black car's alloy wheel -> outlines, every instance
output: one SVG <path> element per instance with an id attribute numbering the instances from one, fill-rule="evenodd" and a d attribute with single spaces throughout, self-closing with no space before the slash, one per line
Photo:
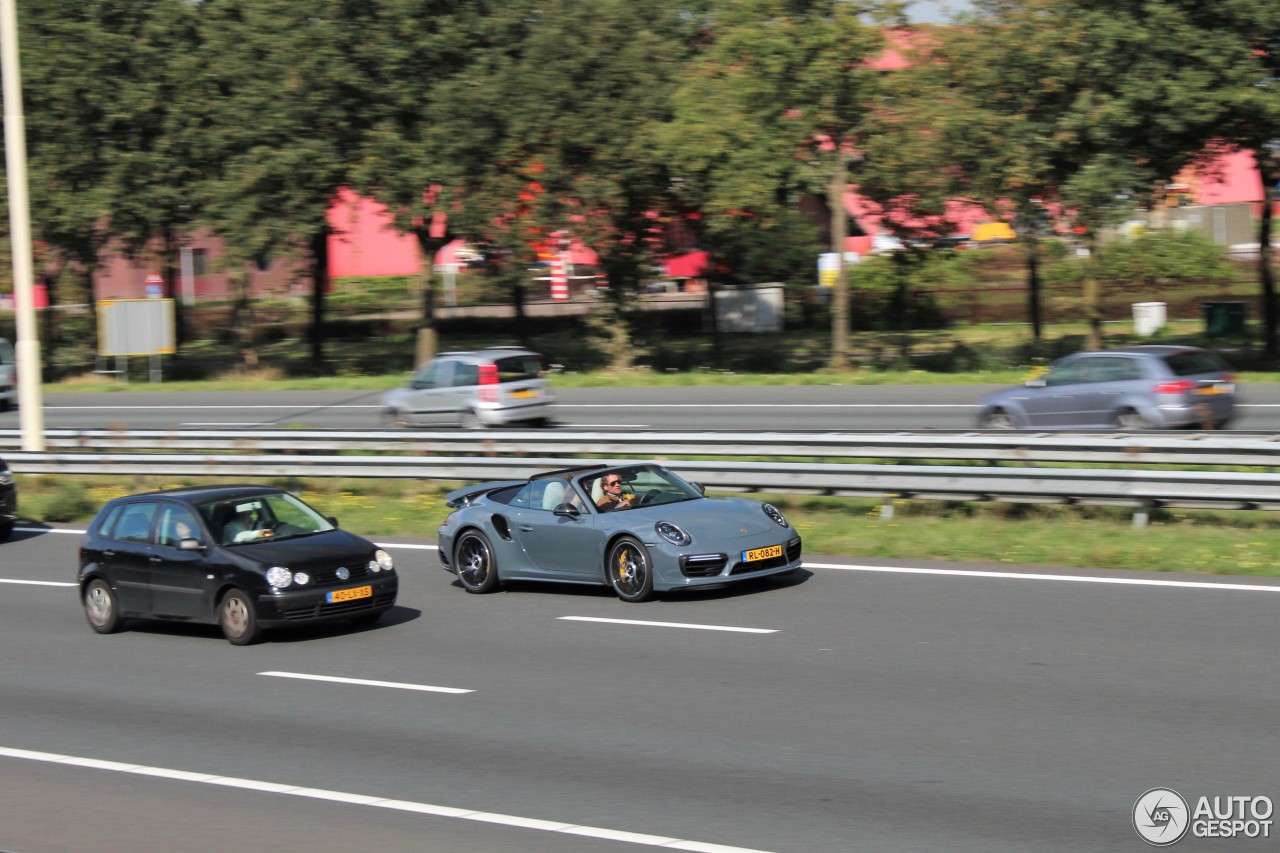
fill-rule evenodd
<path id="1" fill-rule="evenodd" d="M 123 621 L 120 615 L 116 597 L 108 584 L 103 579 L 93 579 L 84 588 L 82 601 L 87 620 L 94 631 L 101 634 L 110 634 L 119 630 Z"/>
<path id="2" fill-rule="evenodd" d="M 642 602 L 651 597 L 653 592 L 653 580 L 650 561 L 647 549 L 637 540 L 629 536 L 620 538 L 610 548 L 606 564 L 606 570 L 610 584 L 621 600 L 629 602 Z"/>
<path id="3" fill-rule="evenodd" d="M 219 623 L 227 640 L 234 645 L 249 645 L 257 642 L 261 637 L 261 628 L 258 623 L 256 614 L 252 601 L 240 590 L 231 590 L 223 597 L 218 609 Z"/>
<path id="4" fill-rule="evenodd" d="M 471 593 L 485 593 L 493 591 L 498 585 L 497 567 L 490 544 L 486 536 L 478 531 L 471 530 L 461 535 L 455 550 L 455 564 L 459 579 L 465 589 Z"/>

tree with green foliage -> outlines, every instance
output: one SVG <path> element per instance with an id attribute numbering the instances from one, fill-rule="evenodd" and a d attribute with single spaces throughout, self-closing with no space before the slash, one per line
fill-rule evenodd
<path id="1" fill-rule="evenodd" d="M 324 299 L 328 286 L 328 214 L 351 175 L 377 94 L 368 84 L 378 55 L 362 49 L 364 31 L 378 11 L 376 5 L 335 0 L 203 0 L 199 7 L 202 41 L 192 62 L 201 71 L 192 81 L 192 120 L 202 132 L 205 147 L 198 156 L 217 166 L 202 185 L 202 220 L 227 241 L 226 265 L 231 268 L 255 265 L 264 270 L 271 259 L 305 257 L 312 282 L 310 353 L 313 369 L 319 369 L 324 359 Z"/>
<path id="2" fill-rule="evenodd" d="M 803 230 L 796 207 L 807 192 L 826 196 L 828 209 L 844 211 L 847 162 L 865 146 L 878 75 L 868 63 L 883 48 L 880 33 L 865 16 L 880 9 L 875 4 L 823 0 L 789 3 L 782 0 L 724 0 L 711 4 L 698 49 L 675 95 L 675 116 L 663 133 L 663 151 L 671 163 L 675 192 L 684 208 L 695 215 L 700 240 L 715 265 L 734 270 L 739 278 L 772 277 L 782 274 L 778 262 L 793 269 L 812 270 L 816 261 L 817 231 L 799 242 L 793 238 Z M 831 365 L 847 366 L 847 280 L 842 274 L 833 292 Z M 831 239 L 843 250 L 842 232 Z"/>

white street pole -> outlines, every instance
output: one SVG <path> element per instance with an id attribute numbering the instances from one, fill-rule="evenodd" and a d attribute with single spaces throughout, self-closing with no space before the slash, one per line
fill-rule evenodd
<path id="1" fill-rule="evenodd" d="M 17 319 L 16 353 L 18 373 L 18 396 L 23 450 L 37 452 L 45 450 L 41 380 L 41 355 L 35 320 L 33 268 L 30 224 L 24 118 L 22 100 L 15 0 L 0 0 L 0 72 L 3 76 L 4 123 L 15 296 Z"/>

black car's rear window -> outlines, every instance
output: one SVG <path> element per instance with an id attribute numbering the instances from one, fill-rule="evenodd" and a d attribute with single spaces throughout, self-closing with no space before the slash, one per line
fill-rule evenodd
<path id="1" fill-rule="evenodd" d="M 1202 350 L 1189 350 L 1165 356 L 1164 360 L 1174 375 L 1182 376 L 1229 371 L 1229 367 L 1216 353 Z"/>
<path id="2" fill-rule="evenodd" d="M 536 378 L 543 369 L 541 357 L 534 355 L 520 355 L 500 358 L 495 361 L 500 382 L 510 382 Z"/>

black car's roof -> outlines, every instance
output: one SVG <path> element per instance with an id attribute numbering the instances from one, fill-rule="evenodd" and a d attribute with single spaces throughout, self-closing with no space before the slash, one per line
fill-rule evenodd
<path id="1" fill-rule="evenodd" d="M 242 484 L 213 486 L 189 486 L 130 495 L 115 499 L 113 502 L 145 498 L 163 497 L 177 499 L 193 504 L 197 504 L 216 499 L 230 499 L 242 496 L 275 493 L 282 493 L 281 489 L 269 486 Z"/>

